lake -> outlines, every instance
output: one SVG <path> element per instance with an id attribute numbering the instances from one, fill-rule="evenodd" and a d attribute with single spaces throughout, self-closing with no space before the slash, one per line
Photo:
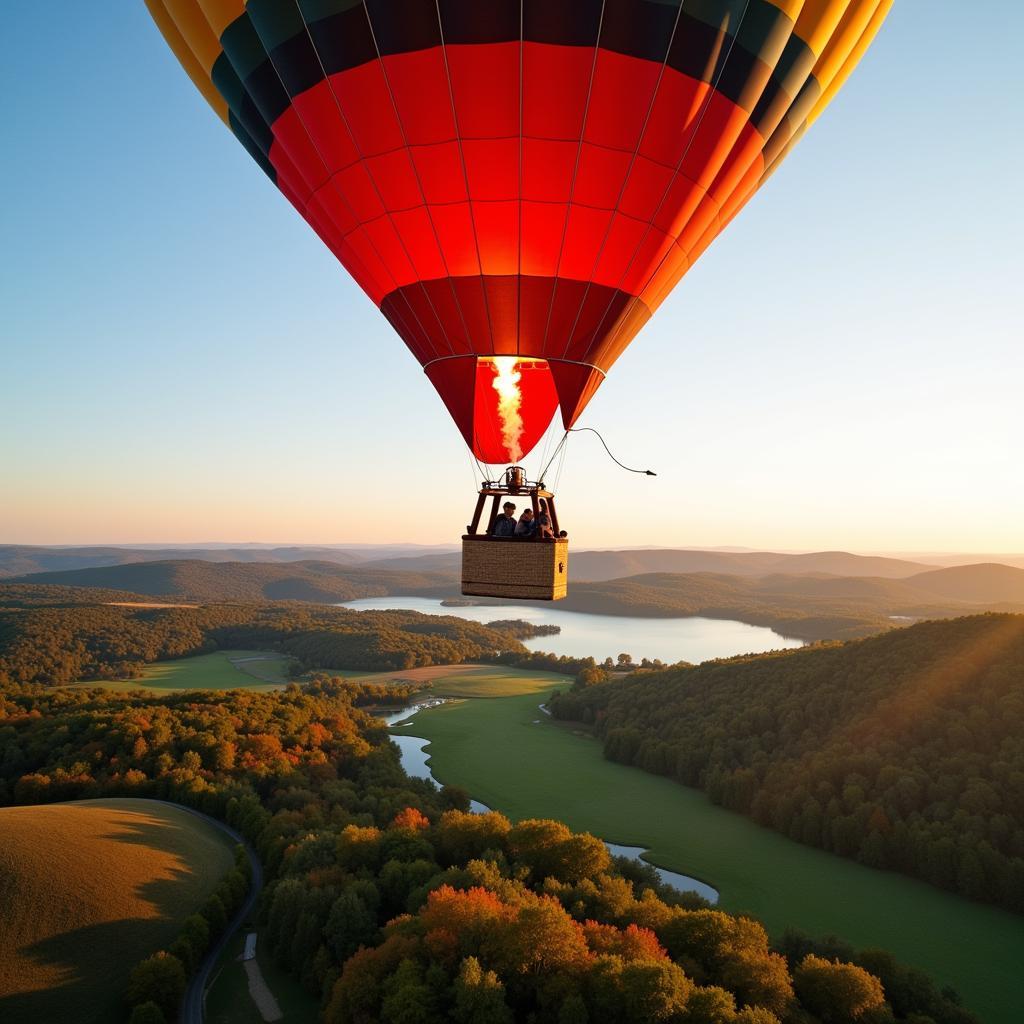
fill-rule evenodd
<path id="1" fill-rule="evenodd" d="M 439 598 L 393 596 L 354 600 L 340 605 L 355 610 L 401 609 L 436 615 L 448 615 L 484 623 L 501 619 L 521 619 L 537 625 L 558 625 L 561 629 L 561 634 L 534 638 L 523 642 L 528 649 L 576 657 L 592 656 L 599 661 L 627 652 L 638 662 L 645 657 L 671 663 L 682 661 L 697 663 L 716 658 L 803 646 L 803 641 L 783 636 L 771 629 L 735 621 L 701 617 L 649 618 L 598 615 L 562 610 L 555 606 L 516 605 L 443 607 Z"/>

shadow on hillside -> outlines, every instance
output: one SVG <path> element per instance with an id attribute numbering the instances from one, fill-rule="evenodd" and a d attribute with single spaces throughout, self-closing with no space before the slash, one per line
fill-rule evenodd
<path id="1" fill-rule="evenodd" d="M 0 1020 L 5 1024 L 45 1024 L 70 1020 L 80 1024 L 120 1019 L 125 1016 L 123 997 L 129 974 L 138 962 L 175 941 L 179 922 L 194 908 L 185 895 L 202 882 L 203 867 L 209 865 L 208 888 L 214 887 L 218 873 L 196 841 L 196 832 L 174 821 L 146 818 L 118 823 L 118 827 L 101 836 L 103 840 L 140 846 L 179 858 L 162 866 L 162 876 L 138 883 L 132 894 L 152 907 L 153 917 L 136 917 L 90 925 L 54 935 L 12 952 L 24 966 L 16 973 L 27 979 L 40 968 L 60 978 L 45 990 L 0 995 Z M 109 886 L 128 884 L 113 871 Z M 192 867 L 183 857 L 189 851 L 197 863 Z"/>
<path id="2" fill-rule="evenodd" d="M 210 851 L 202 851 L 198 844 L 207 838 L 195 831 L 199 821 L 189 816 L 189 828 L 175 821 L 155 818 L 141 819 L 119 823 L 117 831 L 110 832 L 100 837 L 106 840 L 141 846 L 178 857 L 177 864 L 164 866 L 164 876 L 140 883 L 135 890 L 136 896 L 152 905 L 162 920 L 181 919 L 183 889 L 188 891 L 188 881 L 201 873 L 194 867 L 190 867 L 185 857 L 191 856 L 198 866 L 204 863 L 203 852 L 212 852 L 217 843 L 210 843 Z M 217 881 L 211 869 L 210 888 Z M 231 864 L 226 862 L 222 870 L 227 871 Z"/>
<path id="3" fill-rule="evenodd" d="M 61 980 L 44 990 L 0 996 L 0 1020 L 7 1024 L 40 1024 L 65 1021 L 81 1024 L 120 1019 L 124 1014 L 123 996 L 129 973 L 138 961 L 168 943 L 176 933 L 172 924 L 165 918 L 134 918 L 93 925 L 56 935 L 16 951 L 20 960 L 61 972 Z M 27 963 L 23 975 L 33 970 Z"/>

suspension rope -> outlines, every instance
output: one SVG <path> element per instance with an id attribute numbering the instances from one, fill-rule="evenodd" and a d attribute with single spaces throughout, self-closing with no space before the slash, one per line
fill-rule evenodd
<path id="1" fill-rule="evenodd" d="M 596 435 L 610 458 L 619 466 L 624 470 L 641 475 L 656 476 L 655 472 L 649 469 L 636 469 L 625 465 L 614 456 L 601 434 L 593 428 L 587 427 L 582 428 L 569 428 L 566 432 L 566 438 L 570 432 L 590 432 Z"/>
<path id="2" fill-rule="evenodd" d="M 552 491 L 559 491 L 563 471 L 565 464 L 567 452 L 567 443 L 561 447 L 561 452 L 555 472 L 555 482 Z"/>

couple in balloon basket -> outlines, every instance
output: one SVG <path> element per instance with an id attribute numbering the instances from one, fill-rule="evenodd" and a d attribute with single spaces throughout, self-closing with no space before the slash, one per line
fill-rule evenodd
<path id="1" fill-rule="evenodd" d="M 515 516 L 516 506 L 511 500 L 504 503 L 502 513 L 496 517 L 490 535 L 497 538 L 515 538 L 539 540 L 552 540 L 556 539 L 544 499 L 539 499 L 540 509 L 536 515 L 532 507 L 527 507 L 517 521 Z"/>

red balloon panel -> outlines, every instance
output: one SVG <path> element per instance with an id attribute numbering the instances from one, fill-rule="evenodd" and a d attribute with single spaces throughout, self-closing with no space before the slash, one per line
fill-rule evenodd
<path id="1" fill-rule="evenodd" d="M 487 463 L 516 463 L 537 444 L 554 417 L 559 401 L 551 369 L 545 360 L 520 360 L 513 357 L 484 358 L 475 359 L 443 359 L 428 366 L 426 372 L 448 407 L 466 442 L 478 458 Z"/>

